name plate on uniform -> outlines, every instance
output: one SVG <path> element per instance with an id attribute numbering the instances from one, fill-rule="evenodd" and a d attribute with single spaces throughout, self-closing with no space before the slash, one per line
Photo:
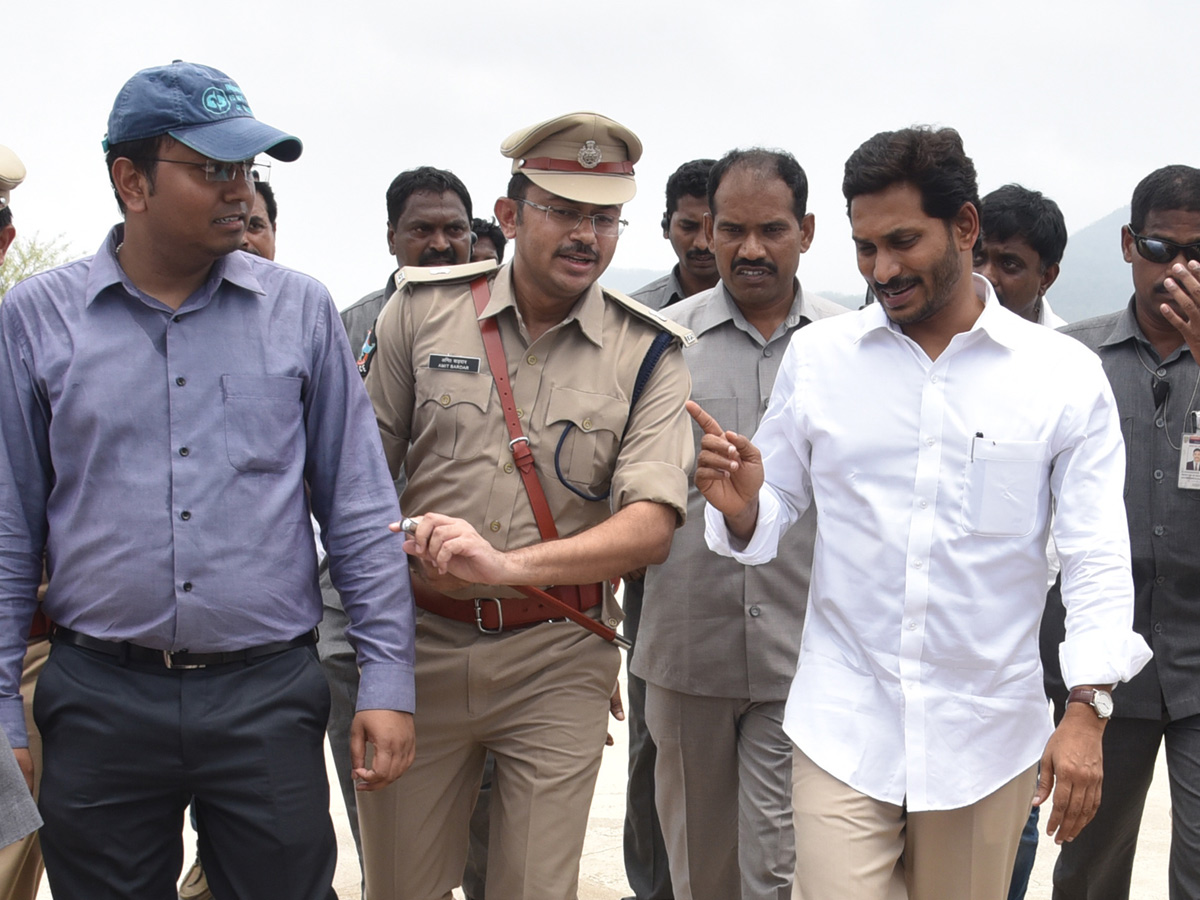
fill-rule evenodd
<path id="1" fill-rule="evenodd" d="M 428 366 L 431 369 L 446 370 L 476 373 L 480 372 L 480 358 L 445 354 L 430 354 Z"/>

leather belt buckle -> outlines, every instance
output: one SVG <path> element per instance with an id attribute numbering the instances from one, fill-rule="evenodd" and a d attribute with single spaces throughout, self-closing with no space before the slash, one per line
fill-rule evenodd
<path id="1" fill-rule="evenodd" d="M 503 607 L 500 598 L 484 597 L 486 598 L 474 598 L 475 622 L 480 632 L 487 634 L 498 634 L 502 632 L 504 627 L 503 618 Z M 482 604 L 488 601 L 494 602 L 496 606 L 498 618 L 498 626 L 494 629 L 490 629 L 485 626 L 483 622 L 482 609 Z"/>
<path id="2" fill-rule="evenodd" d="M 193 670 L 206 668 L 206 664 L 183 664 L 175 663 L 173 659 L 174 652 L 163 650 L 162 655 L 165 667 L 170 670 Z"/>

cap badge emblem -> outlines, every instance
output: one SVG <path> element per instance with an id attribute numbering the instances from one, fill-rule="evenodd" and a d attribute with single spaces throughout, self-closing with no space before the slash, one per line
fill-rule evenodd
<path id="1" fill-rule="evenodd" d="M 597 147 L 596 142 L 592 140 L 587 140 L 578 152 L 577 159 L 580 165 L 587 169 L 593 169 L 601 162 L 602 156 L 601 150 Z"/>

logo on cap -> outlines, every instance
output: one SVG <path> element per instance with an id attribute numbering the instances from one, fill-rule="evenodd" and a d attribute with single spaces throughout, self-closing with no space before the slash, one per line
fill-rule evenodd
<path id="1" fill-rule="evenodd" d="M 221 89 L 217 87 L 210 87 L 204 93 L 202 97 L 202 103 L 204 108 L 215 115 L 222 115 L 229 112 L 232 104 L 225 92 Z"/>
<path id="2" fill-rule="evenodd" d="M 602 153 L 593 140 L 587 140 L 577 154 L 577 159 L 580 165 L 587 169 L 593 169 L 602 161 Z"/>

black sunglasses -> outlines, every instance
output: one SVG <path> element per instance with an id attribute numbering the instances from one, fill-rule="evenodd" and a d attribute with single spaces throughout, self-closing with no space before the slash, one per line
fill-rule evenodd
<path id="1" fill-rule="evenodd" d="M 1133 231 L 1132 227 L 1128 226 L 1130 233 L 1134 240 L 1135 246 L 1140 256 L 1153 263 L 1164 264 L 1171 262 L 1182 252 L 1189 261 L 1200 261 L 1200 243 L 1186 244 L 1180 244 L 1162 239 L 1142 236 Z"/>

